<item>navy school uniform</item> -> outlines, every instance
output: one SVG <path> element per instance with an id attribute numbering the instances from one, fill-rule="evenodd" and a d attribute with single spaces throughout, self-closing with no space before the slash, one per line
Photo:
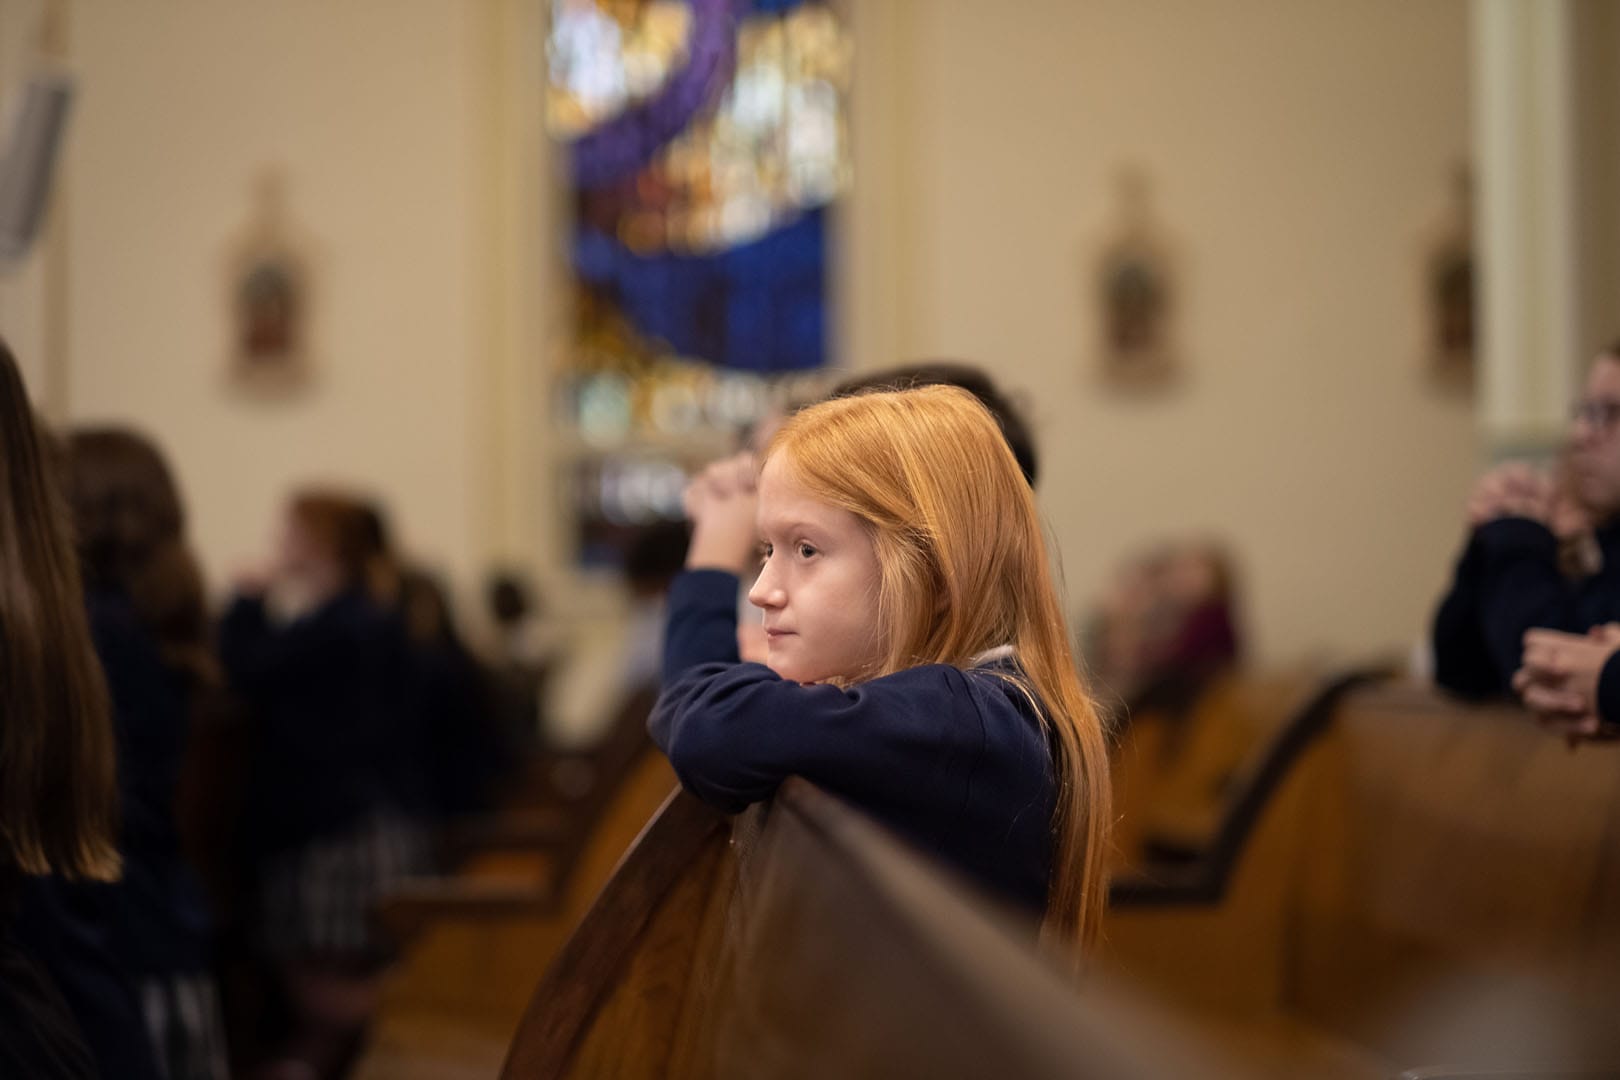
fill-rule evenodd
<path id="1" fill-rule="evenodd" d="M 173 808 L 190 727 L 191 691 L 187 676 L 166 665 L 150 632 L 143 627 L 129 599 L 119 592 L 91 590 L 88 596 L 90 625 L 111 695 L 119 752 L 119 783 L 122 810 L 121 837 L 125 873 L 118 887 L 114 931 L 122 955 L 139 976 L 168 976 L 208 969 L 210 920 L 201 886 L 183 855 Z"/>
<path id="2" fill-rule="evenodd" d="M 764 665 L 739 662 L 736 640 L 738 578 L 721 570 L 682 572 L 671 587 L 665 645 L 663 691 L 648 722 L 651 735 L 668 756 L 684 787 L 702 800 L 728 813 L 770 798 L 784 779 L 795 774 L 863 809 L 917 847 L 952 865 L 992 893 L 1040 915 L 1046 907 L 1054 847 L 1055 777 L 1045 729 L 1021 691 L 988 667 L 965 670 L 938 664 L 915 667 L 845 689 L 786 681 Z"/>
<path id="3" fill-rule="evenodd" d="M 223 1076 L 225 1046 L 209 969 L 209 919 L 201 887 L 184 858 L 174 817 L 174 799 L 189 729 L 190 691 L 186 675 L 169 668 L 127 596 L 116 590 L 89 588 L 86 597 L 89 624 L 108 687 L 117 742 L 122 876 L 117 883 L 68 882 L 54 876 L 22 879 L 19 895 L 18 938 L 56 983 L 74 1013 L 104 1076 Z"/>
<path id="4" fill-rule="evenodd" d="M 97 1058 L 59 986 L 34 956 L 35 949 L 23 947 L 20 940 L 29 928 L 18 929 L 15 916 L 21 879 L 14 867 L 0 867 L 0 1076 L 30 1077 L 39 1080 L 93 1080 L 104 1072 L 108 1057 Z M 126 1030 L 140 1031 L 132 997 L 117 998 L 130 1021 Z M 156 1078 L 150 1065 L 143 1071 L 140 1045 L 126 1048 L 134 1058 L 135 1075 Z"/>
<path id="5" fill-rule="evenodd" d="M 1530 629 L 1542 628 L 1582 633 L 1597 625 L 1620 620 L 1620 523 L 1611 523 L 1595 533 L 1604 564 L 1597 574 L 1572 582 L 1560 571 L 1557 539 L 1545 525 L 1529 519 L 1509 517 L 1486 523 L 1471 534 L 1457 567 L 1453 585 L 1437 611 L 1432 630 L 1436 683 L 1466 697 L 1511 693 L 1511 680 L 1521 661 L 1524 634 Z M 1620 665 L 1609 665 L 1600 684 L 1599 697 L 1620 704 Z"/>
<path id="6" fill-rule="evenodd" d="M 118 740 L 124 874 L 109 895 L 112 940 L 117 956 L 136 982 L 144 1018 L 163 1074 L 175 1078 L 221 1077 L 227 1074 L 224 1030 L 211 968 L 211 922 L 201 883 L 184 856 L 175 815 L 175 799 L 189 735 L 193 694 L 192 677 L 165 662 L 156 637 L 143 625 L 130 599 L 120 591 L 92 588 L 87 595 L 91 630 L 108 682 Z"/>
<path id="7" fill-rule="evenodd" d="M 373 905 L 402 879 L 426 870 L 427 837 L 410 812 L 411 791 L 422 786 L 403 774 L 402 747 L 419 745 L 420 712 L 408 698 L 415 688 L 403 626 L 397 615 L 373 602 L 362 590 L 352 589 L 285 625 L 272 625 L 260 600 L 239 597 L 228 611 L 221 626 L 220 654 L 233 685 L 259 713 L 245 824 L 257 865 L 261 930 L 265 946 L 277 954 L 337 954 L 379 962 L 387 958 L 386 942 L 374 936 L 370 915 Z"/>
<path id="8" fill-rule="evenodd" d="M 120 959 L 112 925 L 118 885 L 67 881 L 53 875 L 22 878 L 18 887 L 16 913 L 9 930 L 24 955 L 33 962 L 61 996 L 83 1036 L 84 1044 L 95 1063 L 95 1075 L 143 1080 L 160 1080 L 158 1060 L 142 1011 L 134 978 Z M 0 943 L 0 957 L 8 946 Z M 0 1062 L 7 1051 L 0 1048 Z"/>
<path id="9" fill-rule="evenodd" d="M 232 685 L 260 714 L 247 811 L 249 838 L 258 853 L 269 854 L 296 848 L 342 831 L 391 796 L 391 729 L 405 712 L 405 648 L 403 630 L 395 617 L 354 588 L 284 626 L 271 623 L 262 599 L 238 597 L 227 611 L 220 629 L 220 654 Z"/>

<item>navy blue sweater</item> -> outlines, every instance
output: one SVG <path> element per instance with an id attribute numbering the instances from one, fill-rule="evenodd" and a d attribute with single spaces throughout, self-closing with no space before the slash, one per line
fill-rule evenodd
<path id="1" fill-rule="evenodd" d="M 122 959 L 113 924 L 119 901 L 119 885 L 67 881 L 55 875 L 23 878 L 11 931 L 24 952 L 54 984 L 82 1032 L 100 1076 L 134 1080 L 157 1080 L 161 1076 L 153 1046 L 141 1014 L 140 1000 L 132 974 Z M 14 1075 L 0 1068 L 0 1076 Z"/>
<path id="2" fill-rule="evenodd" d="M 47 971 L 70 1007 L 104 1076 L 156 1079 L 159 1074 L 133 980 L 206 970 L 208 921 L 203 895 L 181 852 L 173 805 L 187 736 L 190 693 L 185 677 L 164 665 L 155 640 L 123 593 L 93 588 L 86 593 L 89 623 L 109 689 L 117 738 L 123 878 L 115 884 L 68 882 L 56 877 L 28 878 L 21 882 L 16 930 L 26 952 Z"/>
<path id="3" fill-rule="evenodd" d="M 199 971 L 206 967 L 209 921 L 201 887 L 183 856 L 173 810 L 190 724 L 191 690 L 187 676 L 165 665 L 153 635 L 143 626 L 129 599 L 118 591 L 90 590 L 87 597 L 92 633 L 107 677 L 118 740 L 124 876 L 117 889 L 113 931 L 131 971 L 144 975 Z"/>
<path id="4" fill-rule="evenodd" d="M 272 625 L 260 600 L 240 597 L 231 605 L 220 627 L 220 654 L 234 689 L 256 708 L 259 722 L 246 815 L 249 838 L 261 854 L 299 847 L 349 827 L 377 807 L 396 804 L 396 747 L 409 720 L 406 648 L 400 620 L 354 589 L 285 626 Z"/>
<path id="5" fill-rule="evenodd" d="M 106 1072 L 107 1058 L 98 1059 L 92 1052 L 85 1035 L 58 986 L 31 953 L 20 944 L 20 936 L 12 925 L 19 878 L 14 868 L 0 867 L 0 1076 L 38 1078 L 42 1080 L 94 1080 Z M 136 1075 L 155 1077 L 155 1066 L 143 1072 L 139 1046 L 131 1049 Z M 133 1028 L 138 1030 L 140 1022 L 132 989 L 126 1001 Z"/>
<path id="6" fill-rule="evenodd" d="M 1503 518 L 1483 525 L 1472 533 L 1457 566 L 1453 585 L 1436 614 L 1433 630 L 1436 680 L 1441 686 L 1470 698 L 1510 692 L 1511 679 L 1521 662 L 1524 635 L 1529 629 L 1542 628 L 1582 633 L 1597 625 L 1620 620 L 1620 523 L 1613 523 L 1595 532 L 1604 562 L 1600 572 L 1583 580 L 1572 582 L 1559 571 L 1557 537 L 1541 523 L 1522 518 Z M 1600 679 L 1598 710 L 1607 720 L 1620 720 L 1620 663 L 1611 658 Z"/>
<path id="7" fill-rule="evenodd" d="M 1044 728 L 1020 692 L 992 670 L 928 664 L 844 689 L 785 681 L 764 665 L 739 662 L 736 640 L 737 577 L 721 571 L 701 570 L 682 573 L 671 588 L 664 658 L 664 690 L 649 720 L 650 735 L 669 757 L 685 788 L 727 813 L 769 798 L 789 775 L 799 775 L 871 814 L 920 849 L 943 859 L 998 895 L 1039 914 L 1046 906 L 1052 859 L 1056 785 Z"/>

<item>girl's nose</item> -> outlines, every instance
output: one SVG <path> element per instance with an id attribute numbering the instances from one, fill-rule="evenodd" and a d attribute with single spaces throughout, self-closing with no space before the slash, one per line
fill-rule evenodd
<path id="1" fill-rule="evenodd" d="M 781 607 L 785 602 L 785 594 L 776 582 L 768 564 L 761 572 L 747 595 L 750 603 L 763 609 Z"/>

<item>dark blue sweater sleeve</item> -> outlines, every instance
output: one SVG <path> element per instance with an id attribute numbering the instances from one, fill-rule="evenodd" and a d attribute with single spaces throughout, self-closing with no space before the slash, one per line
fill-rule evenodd
<path id="1" fill-rule="evenodd" d="M 728 813 L 771 797 L 782 781 L 794 774 L 872 806 L 892 797 L 897 777 L 910 777 L 910 783 L 961 791 L 971 771 L 965 763 L 984 750 L 985 727 L 965 674 L 943 664 L 910 669 L 845 690 L 831 685 L 803 685 L 783 679 L 765 665 L 739 662 L 736 640 L 738 578 L 720 570 L 696 570 L 680 574 L 671 587 L 665 646 L 664 690 L 647 723 L 654 742 L 666 753 L 686 789 Z"/>
<path id="2" fill-rule="evenodd" d="M 1596 710 L 1601 721 L 1607 725 L 1620 725 L 1620 651 L 1609 657 L 1600 673 L 1597 689 Z"/>
<path id="3" fill-rule="evenodd" d="M 1557 542 L 1552 532 L 1539 522 L 1521 518 L 1503 518 L 1478 528 L 1474 540 L 1480 556 L 1480 589 L 1478 601 L 1485 643 L 1504 688 L 1521 663 L 1524 634 L 1532 628 L 1545 628 L 1577 632 L 1587 629 L 1579 624 L 1574 591 L 1559 571 L 1557 563 Z"/>
<path id="4" fill-rule="evenodd" d="M 740 660 L 737 642 L 737 602 L 739 578 L 725 571 L 705 569 L 684 571 L 676 577 L 669 592 L 663 663 L 663 683 L 667 686 L 695 665 L 713 662 L 736 663 Z"/>
<path id="5" fill-rule="evenodd" d="M 1481 577 L 1481 553 L 1471 535 L 1456 566 L 1451 589 L 1441 601 L 1431 625 L 1431 640 L 1434 663 L 1434 680 L 1440 687 L 1467 698 L 1485 697 L 1504 690 L 1483 636 L 1479 608 Z"/>
<path id="6" fill-rule="evenodd" d="M 684 786 L 706 802 L 730 813 L 769 798 L 790 774 L 871 804 L 892 797 L 897 781 L 923 787 L 964 783 L 969 773 L 962 764 L 983 750 L 986 737 L 982 718 L 974 707 L 952 708 L 945 703 L 965 704 L 973 699 L 966 674 L 945 664 L 914 668 L 847 689 L 826 685 L 803 685 L 782 679 L 764 664 L 716 663 L 694 666 L 666 686 L 649 720 L 649 734 L 668 756 Z"/>

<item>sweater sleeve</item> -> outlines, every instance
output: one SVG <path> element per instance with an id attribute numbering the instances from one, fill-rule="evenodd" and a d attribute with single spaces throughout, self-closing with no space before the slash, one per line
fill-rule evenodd
<path id="1" fill-rule="evenodd" d="M 1503 689 L 1482 633 L 1479 605 L 1482 556 L 1471 536 L 1457 564 L 1451 588 L 1441 601 L 1431 624 L 1431 642 L 1434 665 L 1434 681 L 1443 688 L 1466 698 L 1486 697 Z"/>
<path id="2" fill-rule="evenodd" d="M 1620 651 L 1610 655 L 1600 673 L 1597 689 L 1597 712 L 1600 720 L 1606 725 L 1620 725 Z"/>
<path id="3" fill-rule="evenodd" d="M 1481 562 L 1479 608 L 1484 640 L 1501 687 L 1506 688 L 1521 662 L 1524 634 L 1533 627 L 1579 632 L 1587 628 L 1579 624 L 1574 592 L 1557 567 L 1557 542 L 1552 532 L 1539 522 L 1521 518 L 1504 518 L 1483 525 L 1475 534 Z"/>
<path id="4" fill-rule="evenodd" d="M 663 657 L 663 680 L 666 687 L 691 668 L 704 663 L 736 663 L 740 660 L 737 642 L 737 600 L 739 580 L 734 574 L 719 570 L 703 569 L 684 571 L 676 577 L 670 588 Z"/>
<path id="5" fill-rule="evenodd" d="M 782 679 L 763 664 L 700 664 L 667 685 L 649 720 L 649 733 L 669 758 L 684 786 L 703 800 L 729 813 L 770 797 L 790 774 L 857 797 L 880 800 L 890 796 L 901 777 L 907 785 L 950 784 L 953 776 L 967 777 L 964 762 L 982 750 L 985 734 L 982 718 L 973 706 L 966 676 L 957 669 L 940 664 L 910 669 L 847 689 L 826 685 L 803 685 Z"/>

